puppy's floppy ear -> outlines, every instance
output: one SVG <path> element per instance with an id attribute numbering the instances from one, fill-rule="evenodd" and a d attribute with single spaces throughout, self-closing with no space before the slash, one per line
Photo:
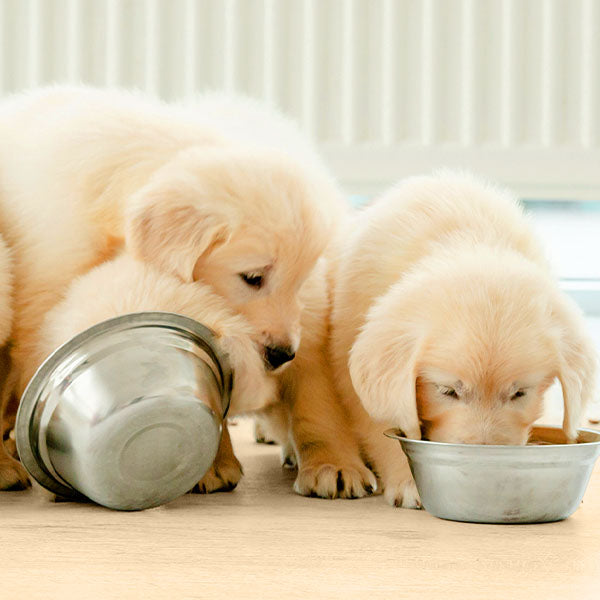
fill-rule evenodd
<path id="1" fill-rule="evenodd" d="M 401 323 L 378 317 L 373 319 L 368 318 L 365 326 L 356 339 L 349 356 L 349 369 L 354 388 L 364 407 L 373 419 L 381 421 L 391 421 L 401 429 L 408 438 L 420 439 L 421 435 L 416 398 L 416 383 L 419 357 L 423 338 L 407 325 L 406 329 Z"/>
<path id="2" fill-rule="evenodd" d="M 580 426 L 587 406 L 593 398 L 597 376 L 598 361 L 595 348 L 585 331 L 585 324 L 580 310 L 571 299 L 561 295 L 555 301 L 552 312 L 553 318 L 558 327 L 558 347 L 559 361 L 558 378 L 562 388 L 564 404 L 563 430 L 570 441 L 575 441 L 577 437 L 577 430 Z"/>
<path id="3" fill-rule="evenodd" d="M 199 258 L 217 244 L 225 242 L 230 234 L 228 222 L 224 215 L 192 195 L 179 190 L 161 190 L 143 189 L 131 199 L 126 217 L 126 245 L 135 257 L 151 264 L 166 272 L 177 275 L 184 281 L 189 282 L 193 280 L 194 267 Z"/>

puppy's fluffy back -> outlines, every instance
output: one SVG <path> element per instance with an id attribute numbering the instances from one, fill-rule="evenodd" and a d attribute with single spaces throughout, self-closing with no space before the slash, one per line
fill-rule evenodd
<path id="1" fill-rule="evenodd" d="M 541 247 L 533 236 L 520 206 L 514 197 L 504 190 L 500 190 L 469 175 L 447 171 L 442 171 L 432 177 L 416 177 L 408 179 L 390 190 L 374 205 L 366 209 L 362 216 L 362 224 L 357 228 L 350 245 L 365 243 L 365 251 L 353 256 L 353 267 L 361 267 L 363 259 L 368 270 L 374 254 L 381 256 L 378 273 L 389 264 L 395 273 L 405 271 L 410 265 L 435 249 L 431 245 L 443 245 L 460 240 L 512 249 L 545 269 L 549 268 Z M 387 246 L 393 248 L 395 252 L 370 252 Z"/>
<path id="2" fill-rule="evenodd" d="M 233 96 L 227 93 L 214 91 L 200 94 L 184 101 L 182 107 L 193 111 L 207 121 L 213 124 L 225 138 L 238 144 L 274 149 L 287 154 L 302 164 L 315 168 L 323 169 L 322 161 L 313 145 L 296 123 L 279 111 L 250 97 L 237 95 Z"/>

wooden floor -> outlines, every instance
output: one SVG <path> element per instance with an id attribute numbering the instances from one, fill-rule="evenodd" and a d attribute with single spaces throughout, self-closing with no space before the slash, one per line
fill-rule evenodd
<path id="1" fill-rule="evenodd" d="M 600 598 L 600 469 L 596 469 L 581 508 L 567 521 L 552 524 L 500 526 L 455 523 L 436 519 L 425 512 L 391 508 L 380 496 L 361 500 L 320 500 L 295 496 L 292 491 L 293 474 L 280 470 L 277 447 L 254 444 L 249 423 L 244 422 L 232 428 L 236 450 L 247 474 L 234 492 L 205 497 L 188 495 L 166 506 L 138 513 L 119 513 L 91 505 L 47 502 L 31 491 L 0 493 L 0 598 L 80 598 L 161 598 L 241 598 L 391 598 L 486 600 Z"/>

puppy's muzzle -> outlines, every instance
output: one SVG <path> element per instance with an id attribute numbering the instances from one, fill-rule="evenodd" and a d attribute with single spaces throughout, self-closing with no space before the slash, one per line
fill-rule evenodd
<path id="1" fill-rule="evenodd" d="M 270 370 L 274 370 L 278 368 L 282 365 L 292 360 L 295 356 L 295 352 L 291 346 L 286 346 L 266 345 L 264 348 L 264 356 L 267 366 Z"/>

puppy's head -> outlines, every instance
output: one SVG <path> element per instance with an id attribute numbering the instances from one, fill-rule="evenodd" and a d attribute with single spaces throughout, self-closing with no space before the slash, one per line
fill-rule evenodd
<path id="1" fill-rule="evenodd" d="M 300 341 L 300 308 L 298 291 L 324 249 L 342 208 L 336 188 L 326 175 L 317 169 L 303 169 L 289 159 L 265 150 L 260 151 L 221 147 L 212 149 L 198 148 L 185 151 L 160 170 L 132 200 L 128 210 L 126 236 L 128 246 L 136 256 L 180 277 L 184 281 L 200 281 L 211 286 L 224 300 L 228 307 L 245 316 L 256 332 L 255 341 L 263 355 L 266 369 L 277 369 L 293 358 Z"/>
<path id="2" fill-rule="evenodd" d="M 395 423 L 410 437 L 457 443 L 504 444 L 525 444 L 532 425 L 542 412 L 543 394 L 557 376 L 561 381 L 565 405 L 564 429 L 570 439 L 574 439 L 584 405 L 590 396 L 595 370 L 594 352 L 584 332 L 577 311 L 538 268 L 521 257 L 507 252 L 473 248 L 463 255 L 454 254 L 421 264 L 422 269 L 407 276 L 374 305 L 351 351 L 350 370 L 354 386 L 366 409 L 374 418 Z"/>
<path id="3" fill-rule="evenodd" d="M 29 380 L 35 370 L 50 353 L 78 333 L 104 320 L 133 312 L 150 311 L 170 311 L 182 314 L 201 322 L 214 331 L 219 340 L 219 347 L 227 353 L 230 364 L 235 372 L 235 385 L 231 395 L 230 414 L 257 410 L 272 402 L 276 395 L 276 382 L 265 372 L 263 363 L 251 340 L 253 330 L 240 315 L 233 314 L 223 306 L 223 301 L 206 286 L 183 282 L 177 277 L 167 274 L 133 258 L 125 253 L 91 270 L 73 282 L 62 300 L 46 314 L 38 345 L 29 355 L 22 377 L 23 387 Z"/>

